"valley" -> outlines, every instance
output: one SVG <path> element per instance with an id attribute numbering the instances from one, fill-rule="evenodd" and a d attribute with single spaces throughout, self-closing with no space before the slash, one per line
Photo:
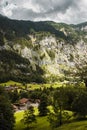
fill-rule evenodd
<path id="1" fill-rule="evenodd" d="M 12 116 L 12 122 L 15 130 L 25 130 L 23 129 L 30 130 L 28 129 L 37 130 L 45 130 L 43 129 L 50 130 L 52 129 L 57 130 L 86 130 L 87 128 L 87 84 L 87 22 L 79 24 L 72 24 L 58 23 L 50 21 L 41 21 L 37 22 L 20 20 L 13 20 L 1 15 L 0 16 L 0 109 L 0 116 L 2 120 L 0 125 L 4 128 L 3 122 L 8 120 L 9 116 Z M 11 124 L 7 122 L 5 129 Z"/>

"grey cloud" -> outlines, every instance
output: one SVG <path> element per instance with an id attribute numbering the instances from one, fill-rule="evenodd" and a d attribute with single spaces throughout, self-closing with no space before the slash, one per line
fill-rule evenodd
<path id="1" fill-rule="evenodd" d="M 53 20 L 57 22 L 75 23 L 78 23 L 86 20 L 87 18 L 87 10 L 86 12 L 87 4 L 87 0 L 78 0 L 80 1 L 72 0 L 8 0 L 8 3 L 9 5 L 12 4 L 16 5 L 16 8 L 9 8 L 7 11 L 10 9 L 12 15 L 8 16 L 11 18 L 17 19 L 30 20 Z M 5 14 L 2 10 L 7 8 L 5 5 L 5 4 L 7 0 L 1 0 L 0 13 Z M 27 8 L 23 6 L 26 2 L 28 4 L 30 8 Z M 39 10 L 38 8 L 39 11 L 36 11 L 38 6 Z"/>
<path id="2" fill-rule="evenodd" d="M 19 19 L 30 20 L 34 20 L 34 18 L 38 17 L 38 14 L 34 12 L 30 9 L 31 10 L 27 9 L 23 9 L 19 8 L 21 9 L 17 9 L 13 11 L 13 18 Z M 21 12 L 23 13 L 20 13 Z"/>
<path id="3" fill-rule="evenodd" d="M 23 9 L 19 8 L 21 9 L 17 9 L 13 11 L 13 16 L 11 16 L 15 19 L 16 17 L 16 19 L 20 19 L 21 21 L 21 19 L 28 20 L 35 20 L 37 18 L 41 18 L 46 17 L 46 14 L 42 13 L 37 13 L 30 9 Z M 21 12 L 23 13 L 20 13 Z"/>
<path id="4" fill-rule="evenodd" d="M 33 0 L 33 2 L 31 3 L 35 4 L 39 4 L 39 6 L 45 10 L 46 10 L 47 13 L 51 12 L 49 13 L 57 11 L 59 12 L 63 12 L 67 10 L 70 6 L 74 6 L 76 4 L 76 0 L 64 0 L 66 1 L 62 0 L 40 0 L 40 2 L 37 1 L 39 0 Z"/>

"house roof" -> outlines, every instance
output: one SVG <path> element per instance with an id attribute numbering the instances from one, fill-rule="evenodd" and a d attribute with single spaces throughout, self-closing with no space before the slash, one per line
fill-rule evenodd
<path id="1" fill-rule="evenodd" d="M 28 102 L 28 99 L 27 98 L 23 98 L 18 101 L 20 102 L 18 103 L 23 104 Z"/>

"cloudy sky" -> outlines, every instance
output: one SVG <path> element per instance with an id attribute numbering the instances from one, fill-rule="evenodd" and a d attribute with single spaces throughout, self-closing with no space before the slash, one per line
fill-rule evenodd
<path id="1" fill-rule="evenodd" d="M 12 19 L 27 20 L 40 21 L 45 20 L 49 20 L 58 22 L 73 23 L 79 23 L 87 21 L 87 0 L 0 0 L 0 14 L 2 14 Z"/>

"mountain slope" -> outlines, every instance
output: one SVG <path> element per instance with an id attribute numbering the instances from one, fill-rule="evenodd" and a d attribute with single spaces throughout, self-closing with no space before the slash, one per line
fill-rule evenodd
<path id="1" fill-rule="evenodd" d="M 64 78 L 68 71 L 75 69 L 76 65 L 86 61 L 87 55 L 87 34 L 86 30 L 82 29 L 82 27 L 86 28 L 86 23 L 84 23 L 77 25 L 69 25 L 62 23 L 57 23 L 50 21 L 39 22 L 23 21 L 11 20 L 6 17 L 0 16 L 0 72 L 2 73 L 2 77 L 0 77 L 0 81 L 3 81 L 11 79 L 19 81 L 34 82 L 50 82 L 50 81 L 54 82 L 60 80 L 64 80 Z"/>

